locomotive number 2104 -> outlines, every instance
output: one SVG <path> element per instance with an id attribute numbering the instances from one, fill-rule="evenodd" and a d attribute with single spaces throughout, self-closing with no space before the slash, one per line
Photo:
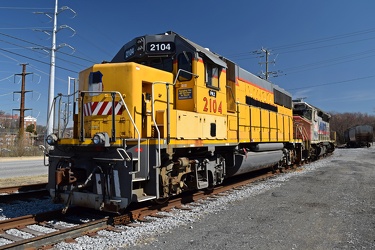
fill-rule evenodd
<path id="1" fill-rule="evenodd" d="M 203 98 L 204 104 L 204 106 L 203 111 L 206 112 L 214 113 L 218 113 L 222 114 L 222 103 L 220 100 L 219 104 L 216 99 L 214 99 L 205 97 Z"/>

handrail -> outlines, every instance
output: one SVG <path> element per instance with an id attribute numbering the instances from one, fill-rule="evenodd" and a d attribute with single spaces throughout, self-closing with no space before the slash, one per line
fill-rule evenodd
<path id="1" fill-rule="evenodd" d="M 116 91 L 80 91 L 82 99 L 85 93 L 98 94 L 111 94 L 112 98 L 114 98 L 116 94 L 120 97 L 121 101 L 121 105 L 123 105 L 128 115 L 135 130 L 138 135 L 137 142 L 137 156 L 138 160 L 137 169 L 138 170 L 134 172 L 139 172 L 140 170 L 140 149 L 141 137 L 140 133 L 130 112 L 123 97 L 120 92 Z M 114 127 L 113 125 L 112 128 L 112 134 L 115 134 Z M 83 119 L 79 122 L 81 122 L 81 127 L 83 127 Z M 83 115 L 83 107 L 81 107 L 81 112 Z M 111 113 L 114 113 L 115 107 L 112 107 L 113 112 Z M 114 117 L 112 114 L 112 119 L 113 121 Z M 83 105 L 83 101 L 82 100 L 81 105 Z M 114 121 L 111 122 L 114 124 Z M 112 104 L 113 106 L 113 101 Z M 83 116 L 82 114 L 81 117 Z"/>
<path id="2" fill-rule="evenodd" d="M 155 118 L 154 101 L 154 85 L 159 84 L 164 84 L 166 85 L 167 99 L 167 144 L 169 144 L 170 140 L 170 103 L 169 86 L 175 86 L 177 82 L 178 77 L 180 73 L 180 72 L 184 72 L 190 74 L 196 78 L 200 77 L 199 76 L 191 72 L 187 71 L 183 69 L 179 69 L 172 84 L 168 82 L 156 81 L 152 83 L 152 104 L 151 108 L 152 118 L 155 128 L 158 134 L 158 152 L 157 163 L 157 167 L 160 166 L 161 162 L 161 156 L 160 131 L 157 124 Z"/>
<path id="3" fill-rule="evenodd" d="M 159 167 L 161 163 L 161 146 L 160 139 L 161 141 L 160 135 L 160 131 L 157 124 L 155 118 L 154 101 L 154 85 L 157 84 L 164 84 L 168 85 L 170 83 L 164 82 L 153 82 L 152 85 L 152 92 L 151 97 L 152 95 L 151 110 L 152 118 L 154 125 L 155 128 L 157 132 L 158 140 L 158 155 L 157 159 L 156 166 Z M 169 104 L 167 101 L 167 114 L 169 111 Z M 169 125 L 168 123 L 167 128 Z M 168 93 L 167 94 L 168 96 Z"/>
<path id="4" fill-rule="evenodd" d="M 57 128 L 57 134 L 59 138 L 64 136 L 65 131 L 67 126 L 69 122 L 69 113 L 70 97 L 75 95 L 75 94 L 79 92 L 77 91 L 67 95 L 64 95 L 61 93 L 54 97 L 53 101 L 47 116 L 47 122 L 46 127 L 50 126 L 49 125 L 50 120 L 49 118 L 52 112 L 52 110 L 56 108 L 56 102 L 59 97 L 58 114 L 58 118 L 57 123 L 58 121 Z M 67 109 L 67 114 L 64 120 L 64 123 L 62 129 L 60 124 L 61 122 L 60 115 L 60 111 L 63 97 L 64 97 L 68 98 Z M 54 133 L 53 128 L 54 130 L 54 125 L 52 125 L 52 132 Z M 54 119 L 52 119 L 52 123 L 54 123 Z M 49 135 L 44 135 L 47 136 Z"/>
<path id="5" fill-rule="evenodd" d="M 119 159 L 115 158 L 92 158 L 95 160 L 100 160 L 104 161 L 102 160 L 119 161 L 130 161 L 131 159 L 131 158 L 127 152 L 122 148 L 117 148 L 116 150 L 120 157 Z M 126 160 L 123 156 L 120 152 L 120 151 L 124 153 L 127 157 Z"/>
<path id="6" fill-rule="evenodd" d="M 308 137 L 308 135 L 306 129 L 302 126 L 300 124 L 296 123 L 296 126 L 295 130 L 296 128 L 295 134 L 296 132 L 296 137 L 297 139 L 299 134 L 302 138 L 301 138 L 303 141 L 307 141 Z"/>

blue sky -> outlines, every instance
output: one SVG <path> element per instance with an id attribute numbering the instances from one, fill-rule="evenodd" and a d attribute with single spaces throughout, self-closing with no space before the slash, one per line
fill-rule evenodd
<path id="1" fill-rule="evenodd" d="M 56 70 L 55 93 L 67 93 L 68 77 L 78 77 L 78 72 L 96 63 L 111 59 L 124 44 L 135 37 L 146 34 L 155 34 L 172 30 L 201 45 L 236 62 L 245 69 L 257 75 L 265 71 L 264 59 L 254 52 L 264 48 L 270 51 L 269 60 L 276 62 L 269 65 L 269 71 L 277 72 L 276 77 L 270 77 L 271 81 L 292 93 L 294 98 L 304 98 L 308 102 L 324 110 L 342 113 L 347 112 L 359 112 L 375 115 L 375 0 L 351 1 L 347 0 L 313 1 L 291 0 L 270 0 L 256 1 L 252 0 L 226 1 L 215 0 L 182 2 L 165 0 L 157 1 L 90 0 L 82 1 L 59 0 L 59 9 L 64 6 L 71 8 L 77 15 L 73 18 L 73 12 L 69 10 L 61 11 L 58 16 L 58 26 L 67 25 L 77 31 L 73 37 L 70 29 L 61 29 L 57 34 L 57 44 L 68 44 L 75 49 L 74 55 L 68 45 L 59 49 L 56 56 Z M 27 68 L 28 75 L 26 79 L 26 90 L 34 91 L 26 94 L 26 108 L 33 109 L 24 113 L 38 118 L 38 124 L 45 125 L 47 115 L 50 57 L 41 47 L 51 48 L 51 38 L 44 31 L 51 31 L 53 23 L 46 15 L 33 12 L 53 12 L 55 0 L 0 0 L 0 109 L 11 114 L 13 109 L 19 109 L 19 95 L 12 93 L 21 89 L 20 76 L 13 76 L 22 72 L 21 63 L 28 63 Z"/>

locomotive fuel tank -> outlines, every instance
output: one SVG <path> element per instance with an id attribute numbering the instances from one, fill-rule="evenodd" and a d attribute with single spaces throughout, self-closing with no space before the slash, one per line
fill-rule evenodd
<path id="1" fill-rule="evenodd" d="M 233 157 L 232 161 L 228 159 L 228 162 L 233 162 L 233 164 L 227 164 L 226 176 L 228 177 L 242 174 L 254 171 L 260 169 L 270 167 L 277 166 L 282 159 L 283 155 L 283 143 L 268 143 L 266 144 L 261 144 L 251 145 L 248 149 L 244 148 L 235 152 L 232 157 Z"/>

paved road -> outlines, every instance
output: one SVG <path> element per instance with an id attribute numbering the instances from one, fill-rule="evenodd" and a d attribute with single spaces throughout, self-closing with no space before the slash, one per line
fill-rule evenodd
<path id="1" fill-rule="evenodd" d="M 43 157 L 23 157 L 21 158 L 0 158 L 0 178 L 10 178 L 24 176 L 34 176 L 43 175 L 48 173 L 48 167 L 44 166 Z"/>

